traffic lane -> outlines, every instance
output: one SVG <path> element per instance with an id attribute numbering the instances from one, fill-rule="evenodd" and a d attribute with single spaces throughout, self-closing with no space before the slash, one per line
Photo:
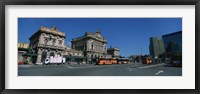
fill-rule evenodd
<path id="1" fill-rule="evenodd" d="M 52 67 L 45 66 L 47 67 L 42 66 L 44 67 L 37 67 L 23 68 L 18 68 L 18 76 L 46 76 L 58 73 L 63 71 L 67 71 L 70 70 L 66 67 L 68 66 L 64 67 L 66 66 Z"/>
<path id="2" fill-rule="evenodd" d="M 182 67 L 167 67 L 164 66 L 160 67 L 156 67 L 158 68 L 154 67 L 150 68 L 150 69 L 155 70 L 157 70 L 157 74 L 155 75 L 160 76 L 182 76 Z"/>
<path id="3" fill-rule="evenodd" d="M 64 73 L 54 74 L 55 75 L 59 75 L 76 76 L 146 76 L 151 75 L 151 77 L 154 73 L 154 70 L 152 73 L 152 70 L 148 71 L 138 69 L 138 68 L 142 67 L 140 68 L 145 67 L 143 68 L 148 67 L 163 66 L 163 64 L 149 65 L 143 65 L 145 64 L 139 65 L 128 64 L 124 64 L 122 65 L 100 65 L 96 66 L 80 67 L 73 67 L 71 68 L 73 69 L 68 72 Z"/>
<path id="4" fill-rule="evenodd" d="M 81 76 L 87 75 L 91 75 L 93 74 L 92 71 L 97 71 L 97 73 L 95 72 L 97 75 L 99 70 L 100 71 L 103 69 L 101 68 L 106 68 L 106 69 L 111 67 L 118 66 L 129 66 L 128 64 L 126 65 L 96 65 L 80 66 L 55 66 L 57 67 L 48 66 L 32 67 L 27 67 L 21 68 L 23 67 L 18 68 L 18 75 L 21 76 L 76 76 L 83 75 Z"/>
<path id="5" fill-rule="evenodd" d="M 178 68 L 178 69 L 178 71 L 175 69 L 177 69 L 177 68 L 163 67 L 162 66 L 162 65 L 157 66 L 153 65 L 148 65 L 149 66 L 154 66 L 152 67 L 136 67 L 132 65 L 128 64 L 123 64 L 125 65 L 104 65 L 92 66 L 88 66 L 80 67 L 82 66 L 76 67 L 72 67 L 68 66 L 64 67 L 53 67 L 47 68 L 49 67 L 44 68 L 28 69 L 21 70 L 19 73 L 19 75 L 30 75 L 45 76 L 163 76 L 178 76 L 182 75 L 182 69 Z M 158 72 L 160 71 L 161 71 L 159 74 Z M 146 66 L 148 66 L 147 65 L 143 65 Z M 165 72 L 162 72 L 163 70 Z M 174 72 L 176 71 L 178 72 Z M 155 74 L 157 73 L 157 75 Z"/>
<path id="6" fill-rule="evenodd" d="M 62 72 L 61 72 L 57 74 L 53 74 L 53 75 L 60 76 L 60 75 L 67 76 L 114 76 L 118 75 L 117 76 L 121 74 L 125 71 L 129 71 L 125 69 L 130 65 L 97 65 L 99 66 L 87 67 L 75 67 L 71 68 L 71 70 L 70 71 Z"/>

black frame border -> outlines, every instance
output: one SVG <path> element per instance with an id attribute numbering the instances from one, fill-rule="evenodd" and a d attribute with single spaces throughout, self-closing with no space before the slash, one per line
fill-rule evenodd
<path id="1" fill-rule="evenodd" d="M 110 94 L 114 93 L 119 94 L 199 94 L 199 69 L 200 65 L 199 64 L 199 60 L 198 55 L 199 57 L 200 33 L 200 0 L 2 0 L 4 1 L 0 1 L 0 43 L 0 62 L 1 60 L 0 67 L 0 92 L 3 94 L 36 94 L 34 93 L 41 94 L 50 94 L 48 93 L 55 94 L 81 94 L 79 93 L 86 94 L 95 94 L 93 93 L 100 94 Z M 5 11 L 5 6 L 8 5 L 195 5 L 195 49 L 196 47 L 195 56 L 195 89 L 117 89 L 91 89 L 93 90 L 85 89 L 53 89 L 5 89 L 5 40 Z"/>

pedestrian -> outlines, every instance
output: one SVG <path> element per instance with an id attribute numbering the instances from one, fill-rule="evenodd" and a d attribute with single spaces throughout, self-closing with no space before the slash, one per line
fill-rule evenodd
<path id="1" fill-rule="evenodd" d="M 62 63 L 65 64 L 66 60 L 63 56 L 62 61 Z"/>

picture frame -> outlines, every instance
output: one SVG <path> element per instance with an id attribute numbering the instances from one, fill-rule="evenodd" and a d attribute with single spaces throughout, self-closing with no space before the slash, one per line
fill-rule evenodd
<path id="1" fill-rule="evenodd" d="M 1 4 L 0 9 L 1 18 L 0 21 L 0 31 L 1 29 L 0 36 L 0 41 L 1 47 L 0 51 L 1 53 L 0 62 L 1 60 L 0 67 L 1 68 L 0 72 L 1 82 L 0 80 L 1 93 L 4 94 L 23 94 L 21 93 L 28 94 L 36 94 L 34 93 L 41 94 L 50 94 L 48 93 L 55 94 L 78 94 L 80 93 L 91 94 L 95 93 L 100 94 L 108 94 L 112 93 L 121 94 L 133 94 L 131 93 L 138 94 L 176 94 L 199 94 L 199 69 L 200 65 L 198 64 L 199 60 L 198 56 L 199 54 L 199 46 L 200 44 L 198 43 L 200 39 L 199 37 L 200 27 L 199 28 L 200 19 L 199 14 L 200 16 L 200 0 L 149 0 L 131 0 L 133 1 L 125 0 L 122 1 L 118 0 L 83 0 L 85 1 L 77 0 L 46 0 L 34 1 L 28 0 L 30 1 L 22 0 L 8 0 L 6 1 L 0 1 Z M 195 56 L 195 89 L 118 89 L 120 90 L 112 89 L 113 90 L 107 89 L 104 90 L 100 89 L 91 89 L 93 90 L 84 89 L 74 90 L 76 89 L 71 90 L 67 89 L 20 89 L 5 89 L 5 80 L 6 82 L 5 75 L 5 62 L 6 64 L 5 57 L 6 59 L 5 52 L 5 41 L 6 43 L 5 36 L 5 22 L 5 6 L 8 5 L 195 5 L 195 49 L 196 47 Z"/>

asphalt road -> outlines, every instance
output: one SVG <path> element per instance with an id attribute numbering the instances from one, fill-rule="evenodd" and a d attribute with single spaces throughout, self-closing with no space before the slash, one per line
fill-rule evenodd
<path id="1" fill-rule="evenodd" d="M 164 67 L 164 64 L 148 65 L 137 63 L 139 64 L 123 64 L 117 65 L 119 64 L 113 65 L 19 65 L 18 68 L 18 76 L 182 76 L 182 68 L 180 67 Z"/>

